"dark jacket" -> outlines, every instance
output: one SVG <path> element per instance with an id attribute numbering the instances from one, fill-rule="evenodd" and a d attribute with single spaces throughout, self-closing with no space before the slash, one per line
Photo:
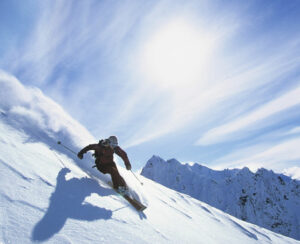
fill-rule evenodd
<path id="1" fill-rule="evenodd" d="M 90 144 L 82 149 L 82 150 L 77 154 L 82 156 L 85 153 L 90 150 L 94 150 L 95 151 L 94 155 L 96 159 L 96 164 L 102 164 L 100 165 L 110 164 L 114 162 L 113 157 L 114 153 L 121 157 L 124 162 L 127 169 L 132 167 L 130 163 L 126 152 L 118 146 L 114 148 L 113 148 L 110 146 L 104 146 L 100 144 Z"/>

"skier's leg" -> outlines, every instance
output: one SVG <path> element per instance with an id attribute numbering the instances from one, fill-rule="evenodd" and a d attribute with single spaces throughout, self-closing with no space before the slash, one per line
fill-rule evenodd
<path id="1" fill-rule="evenodd" d="M 119 186 L 127 187 L 126 183 L 122 176 L 119 173 L 117 168 L 115 167 L 111 167 L 108 173 L 110 174 L 112 179 L 114 188 L 117 189 L 118 189 Z"/>
<path id="2" fill-rule="evenodd" d="M 113 161 L 113 163 L 105 165 L 97 164 L 96 164 L 99 171 L 105 174 L 110 174 L 112 179 L 114 189 L 118 189 L 119 186 L 123 186 L 123 187 L 127 188 L 126 182 L 125 181 L 121 175 L 120 175 L 116 165 Z"/>

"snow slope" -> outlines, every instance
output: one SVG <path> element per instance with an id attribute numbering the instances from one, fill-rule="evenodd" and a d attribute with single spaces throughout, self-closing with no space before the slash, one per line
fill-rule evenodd
<path id="1" fill-rule="evenodd" d="M 142 170 L 143 175 L 174 190 L 187 194 L 195 198 L 243 220 L 250 222 L 271 230 L 299 240 L 300 236 L 300 181 L 294 180 L 282 174 L 276 174 L 272 171 L 261 168 L 255 173 L 251 172 L 248 168 L 218 171 L 207 168 L 198 164 L 191 165 L 187 164 L 182 164 L 178 161 L 174 159 L 166 161 L 157 156 L 153 156 Z"/>
<path id="2" fill-rule="evenodd" d="M 88 156 L 86 160 L 78 160 L 75 155 L 61 147 L 56 142 L 61 140 L 76 151 L 91 137 L 85 129 L 61 110 L 59 106 L 46 97 L 38 90 L 24 87 L 12 77 L 0 75 L 0 187 L 0 243 L 33 243 L 37 242 L 52 243 L 259 243 L 300 243 L 292 239 L 237 219 L 191 197 L 167 188 L 141 176 L 144 186 L 139 185 L 135 178 L 124 169 L 119 167 L 122 174 L 131 187 L 148 207 L 143 213 L 137 213 L 126 201 L 107 186 L 108 177 L 104 176 L 91 167 L 93 164 Z M 26 102 L 21 94 L 27 93 Z"/>

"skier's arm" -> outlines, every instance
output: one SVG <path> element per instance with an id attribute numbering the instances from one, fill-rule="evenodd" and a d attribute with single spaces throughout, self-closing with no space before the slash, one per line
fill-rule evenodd
<path id="1" fill-rule="evenodd" d="M 61 183 L 66 181 L 65 177 L 67 173 L 71 172 L 70 169 L 66 168 L 63 168 L 63 170 L 62 168 L 57 176 L 57 186 L 60 182 Z"/>
<path id="2" fill-rule="evenodd" d="M 91 144 L 85 147 L 77 154 L 78 158 L 82 159 L 83 158 L 83 154 L 90 150 L 95 150 L 98 144 Z"/>
<path id="3" fill-rule="evenodd" d="M 118 146 L 114 148 L 114 150 L 117 155 L 121 157 L 125 164 L 127 170 L 131 170 L 131 165 L 130 163 L 126 152 Z"/>

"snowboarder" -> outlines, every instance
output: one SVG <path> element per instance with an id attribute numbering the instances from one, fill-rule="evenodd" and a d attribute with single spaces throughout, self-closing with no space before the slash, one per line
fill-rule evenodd
<path id="1" fill-rule="evenodd" d="M 91 144 L 85 147 L 77 154 L 78 158 L 83 159 L 83 154 L 90 150 L 94 150 L 95 163 L 98 170 L 105 174 L 107 173 L 111 175 L 113 186 L 117 191 L 124 194 L 129 190 L 125 181 L 119 173 L 119 172 L 113 158 L 114 153 L 121 157 L 125 164 L 127 170 L 131 170 L 131 165 L 129 161 L 128 157 L 125 151 L 121 149 L 118 145 L 118 141 L 116 136 L 110 136 L 108 139 L 100 140 L 98 144 Z"/>

